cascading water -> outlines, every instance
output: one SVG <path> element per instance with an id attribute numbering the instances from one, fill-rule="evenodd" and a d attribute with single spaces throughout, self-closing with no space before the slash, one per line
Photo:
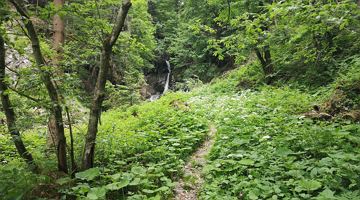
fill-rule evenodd
<path id="1" fill-rule="evenodd" d="M 171 71 L 171 66 L 169 61 L 167 60 L 165 60 L 168 71 L 166 78 L 163 92 L 160 95 L 160 92 L 158 92 L 155 94 L 151 95 L 149 99 L 150 101 L 154 101 L 158 99 L 169 90 L 170 79 Z"/>
<path id="2" fill-rule="evenodd" d="M 165 85 L 164 88 L 163 94 L 167 92 L 169 88 L 170 77 L 171 73 L 171 66 L 168 60 L 166 60 L 166 64 L 168 69 L 168 72 Z"/>

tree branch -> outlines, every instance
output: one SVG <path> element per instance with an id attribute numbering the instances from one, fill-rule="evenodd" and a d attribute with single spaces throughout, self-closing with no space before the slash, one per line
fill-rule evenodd
<path id="1" fill-rule="evenodd" d="M 111 46 L 112 47 L 116 42 L 118 38 L 120 33 L 122 30 L 124 26 L 125 20 L 128 12 L 132 4 L 130 0 L 124 0 L 122 6 L 118 12 L 115 22 L 115 26 L 110 36 L 109 46 Z"/>
<path id="2" fill-rule="evenodd" d="M 37 103 L 39 103 L 43 100 L 35 98 L 28 95 L 20 91 L 19 91 L 16 89 L 10 86 L 8 88 L 19 95 L 24 97 Z"/>

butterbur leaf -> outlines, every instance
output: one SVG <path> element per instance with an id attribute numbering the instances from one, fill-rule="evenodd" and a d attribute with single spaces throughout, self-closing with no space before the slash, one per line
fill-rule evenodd
<path id="1" fill-rule="evenodd" d="M 149 200 L 161 200 L 161 196 L 159 195 L 157 195 L 154 197 L 149 198 Z"/>
<path id="2" fill-rule="evenodd" d="M 165 186 L 159 188 L 155 191 L 158 191 L 165 192 L 169 190 L 169 187 Z"/>
<path id="3" fill-rule="evenodd" d="M 318 200 L 326 200 L 335 199 L 334 192 L 327 188 L 328 189 L 326 189 L 319 194 L 316 198 Z"/>
<path id="4" fill-rule="evenodd" d="M 275 153 L 280 156 L 286 156 L 293 153 L 293 151 L 292 151 L 286 147 L 281 147 L 277 149 Z"/>
<path id="5" fill-rule="evenodd" d="M 301 180 L 300 182 L 299 180 L 299 185 L 301 190 L 309 191 L 313 191 L 318 189 L 322 186 L 321 183 L 315 180 Z"/>
<path id="6" fill-rule="evenodd" d="M 133 174 L 144 175 L 145 175 L 146 171 L 146 169 L 140 166 L 135 166 L 133 167 L 132 167 L 131 171 Z"/>
<path id="7" fill-rule="evenodd" d="M 115 173 L 117 174 L 114 174 L 110 176 L 112 180 L 116 180 L 115 181 L 120 179 L 121 175 L 120 173 Z"/>
<path id="8" fill-rule="evenodd" d="M 81 194 L 85 194 L 85 193 L 89 192 L 90 188 L 91 187 L 87 184 L 80 184 L 76 186 L 71 189 L 77 193 Z"/>
<path id="9" fill-rule="evenodd" d="M 65 178 L 61 178 L 57 180 L 56 179 L 56 183 L 60 185 L 63 185 L 70 182 L 71 181 L 73 180 L 69 177 L 63 177 Z"/>
<path id="10" fill-rule="evenodd" d="M 154 193 L 156 191 L 148 189 L 146 189 L 141 190 L 145 193 L 150 194 Z"/>
<path id="11" fill-rule="evenodd" d="M 256 162 L 254 160 L 248 159 L 243 159 L 239 161 L 239 164 L 244 165 L 250 166 L 254 164 Z"/>
<path id="12" fill-rule="evenodd" d="M 141 179 L 139 178 L 135 178 L 129 185 L 133 186 L 141 184 L 140 183 Z"/>
<path id="13" fill-rule="evenodd" d="M 106 194 L 106 189 L 103 187 L 98 187 L 94 188 L 91 188 L 91 189 L 87 195 L 87 199 L 93 200 L 104 199 Z"/>
<path id="14" fill-rule="evenodd" d="M 93 168 L 89 169 L 85 171 L 77 173 L 75 175 L 76 178 L 89 181 L 93 180 L 95 178 L 100 175 L 100 170 L 97 168 Z"/>
<path id="15" fill-rule="evenodd" d="M 250 191 L 248 195 L 249 199 L 254 200 L 258 199 L 258 196 L 255 192 L 251 191 Z"/>
<path id="16" fill-rule="evenodd" d="M 106 189 L 111 190 L 111 191 L 118 190 L 125 187 L 129 185 L 130 182 L 128 181 L 130 180 L 124 179 L 118 182 L 113 183 L 106 185 Z"/>

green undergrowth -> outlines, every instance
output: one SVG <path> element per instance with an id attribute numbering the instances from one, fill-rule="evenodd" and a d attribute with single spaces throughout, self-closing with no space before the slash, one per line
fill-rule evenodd
<path id="1" fill-rule="evenodd" d="M 208 131 L 208 123 L 202 118 L 194 114 L 190 106 L 185 103 L 190 95 L 183 93 L 173 93 L 165 96 L 158 101 L 137 106 L 133 106 L 124 112 L 122 111 L 114 110 L 104 113 L 101 120 L 102 124 L 99 129 L 96 147 L 96 168 L 76 174 L 77 183 L 70 188 L 63 190 L 63 194 L 74 195 L 79 198 L 96 199 L 134 199 L 162 199 L 170 197 L 175 184 L 174 183 L 181 175 L 182 167 L 189 156 L 202 142 L 206 136 Z M 66 179 L 59 181 L 66 185 Z"/>
<path id="2" fill-rule="evenodd" d="M 333 85 L 311 93 L 303 89 L 299 90 L 294 87 L 278 87 L 258 86 L 246 90 L 237 88 L 232 82 L 232 88 L 218 87 L 225 84 L 225 80 L 220 80 L 198 91 L 207 95 L 194 97 L 189 101 L 196 104 L 200 110 L 208 108 L 207 113 L 217 125 L 218 132 L 215 143 L 208 157 L 208 163 L 203 170 L 205 182 L 200 195 L 200 199 L 294 199 L 360 199 L 360 125 L 354 122 L 341 120 L 335 121 L 315 121 L 304 118 L 302 113 L 309 111 L 313 105 L 319 105 L 332 90 Z M 241 69 L 234 73 L 242 75 Z M 215 91 L 220 90 L 221 95 Z"/>
<path id="3" fill-rule="evenodd" d="M 56 168 L 56 157 L 46 146 L 46 141 L 45 130 L 41 129 L 35 129 L 22 134 L 24 142 L 27 148 L 32 154 L 42 172 L 41 174 L 33 174 L 28 167 L 18 155 L 13 142 L 5 127 L 2 127 L 0 131 L 0 199 L 10 200 L 15 199 L 27 199 L 32 190 L 39 184 L 49 184 L 53 181 L 49 174 L 50 171 Z"/>
<path id="4" fill-rule="evenodd" d="M 64 177 L 59 179 L 54 183 L 49 182 L 54 180 L 45 171 L 56 168 L 55 163 L 47 161 L 56 158 L 46 158 L 46 138 L 40 130 L 24 133 L 24 140 L 43 171 L 44 176 L 35 175 L 28 171 L 17 155 L 10 138 L 6 134 L 2 134 L 1 146 L 0 185 L 0 199 L 17 199 L 30 194 L 47 199 L 55 198 L 59 194 L 47 194 L 43 196 L 33 192 L 41 189 L 36 186 L 43 185 L 44 190 L 48 187 L 56 187 L 61 196 L 71 199 L 162 199 L 171 198 L 175 182 L 182 175 L 182 168 L 187 159 L 202 142 L 208 133 L 208 122 L 201 116 L 194 114 L 193 109 L 186 102 L 190 96 L 188 93 L 168 93 L 158 101 L 134 106 L 126 110 L 113 110 L 103 113 L 97 139 L 95 168 L 76 174 L 76 178 Z M 75 125 L 75 148 L 78 153 L 77 160 L 79 160 L 83 145 L 83 137 L 86 132 L 86 126 L 80 125 Z M 24 179 L 17 179 L 18 174 L 23 174 Z"/>
<path id="5" fill-rule="evenodd" d="M 333 92 L 340 88 L 357 95 L 356 84 L 359 76 L 358 68 L 352 67 L 342 73 L 333 84 L 315 90 L 293 83 L 286 86 L 267 86 L 263 84 L 263 77 L 258 64 L 254 63 L 249 65 L 240 67 L 188 93 L 182 92 L 169 93 L 156 101 L 133 106 L 125 110 L 117 109 L 103 113 L 97 139 L 96 149 L 95 168 L 75 174 L 75 180 L 68 177 L 61 178 L 54 182 L 48 175 L 38 176 L 29 172 L 14 152 L 14 147 L 8 136 L 1 136 L 0 145 L 0 198 L 5 199 L 13 199 L 34 193 L 34 185 L 53 184 L 61 196 L 71 199 L 173 199 L 173 190 L 177 180 L 181 177 L 184 164 L 207 136 L 209 124 L 215 124 L 218 131 L 215 137 L 215 143 L 207 157 L 208 161 L 203 170 L 204 184 L 201 189 L 199 199 L 292 199 L 345 200 L 360 199 L 360 127 L 358 123 L 339 119 L 330 121 L 315 121 L 303 117 L 304 113 L 310 111 L 314 105 L 320 105 L 330 97 Z M 46 139 L 43 129 L 24 133 L 24 140 L 42 169 L 54 169 L 57 165 L 46 156 L 54 156 L 46 153 Z M 76 157 L 78 161 L 81 156 L 86 129 L 86 125 L 74 125 Z M 357 105 L 357 97 L 353 96 L 352 105 Z M 44 199 L 52 199 L 48 196 L 40 196 Z M 24 179 L 15 179 L 21 174 Z"/>

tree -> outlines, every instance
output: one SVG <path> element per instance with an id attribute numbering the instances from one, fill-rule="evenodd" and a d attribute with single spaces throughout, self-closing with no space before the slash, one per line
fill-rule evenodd
<path id="1" fill-rule="evenodd" d="M 62 50 L 62 46 L 64 42 L 65 38 L 64 29 L 65 31 L 65 25 L 63 20 L 61 16 L 57 13 L 53 16 L 53 47 L 56 52 L 56 55 L 53 60 L 54 65 L 57 65 L 58 63 L 61 59 Z M 54 5 L 57 11 L 63 7 L 65 0 L 54 0 Z"/>
<path id="2" fill-rule="evenodd" d="M 53 66 L 57 66 L 55 72 L 59 74 L 62 74 L 62 70 L 60 69 L 59 62 L 61 61 L 62 55 L 62 44 L 63 46 L 65 36 L 64 35 L 64 31 L 65 27 L 64 22 L 61 16 L 57 13 L 53 16 L 53 48 L 55 51 L 55 55 L 52 61 Z M 55 146 L 53 145 L 57 143 L 57 136 L 58 134 L 56 128 L 56 122 L 55 118 L 52 114 L 49 118 L 48 127 L 49 131 L 48 138 L 48 145 L 51 146 Z M 57 11 L 58 10 L 62 8 L 64 4 L 64 0 L 54 0 L 54 5 Z"/>
<path id="3" fill-rule="evenodd" d="M 38 68 L 41 74 L 42 80 L 45 86 L 49 97 L 51 101 L 50 109 L 52 115 L 54 115 L 56 123 L 55 122 L 55 127 L 57 134 L 57 138 L 58 140 L 56 144 L 57 151 L 58 167 L 59 171 L 68 172 L 67 162 L 66 145 L 66 137 L 65 139 L 63 120 L 61 103 L 59 97 L 59 93 L 57 88 L 51 77 L 51 73 L 44 68 L 48 65 L 47 64 L 42 54 L 39 39 L 36 31 L 31 19 L 23 5 L 23 0 L 9 0 L 14 6 L 21 17 L 22 21 L 25 25 L 26 30 L 32 45 L 33 55 L 35 59 Z"/>
<path id="4" fill-rule="evenodd" d="M 9 95 L 8 92 L 8 87 L 5 78 L 5 70 L 6 66 L 5 59 L 5 44 L 3 36 L 0 33 L 0 95 L 3 109 L 6 117 L 7 125 L 10 134 L 11 134 L 13 141 L 20 156 L 26 161 L 33 171 L 37 171 L 37 166 L 34 162 L 33 158 L 31 154 L 26 148 L 21 138 L 20 132 L 16 124 L 16 118 L 14 110 L 10 101 Z"/>
<path id="5" fill-rule="evenodd" d="M 95 151 L 96 137 L 98 130 L 98 125 L 101 113 L 101 107 L 104 100 L 105 94 L 105 90 L 106 78 L 110 68 L 111 67 L 110 62 L 113 48 L 124 26 L 126 17 L 131 6 L 131 0 L 124 0 L 121 7 L 118 11 L 114 26 L 111 33 L 105 37 L 104 41 L 102 42 L 102 46 L 100 60 L 100 67 L 95 88 L 91 106 L 90 111 L 88 127 L 82 163 L 82 169 L 88 169 L 93 167 Z"/>

